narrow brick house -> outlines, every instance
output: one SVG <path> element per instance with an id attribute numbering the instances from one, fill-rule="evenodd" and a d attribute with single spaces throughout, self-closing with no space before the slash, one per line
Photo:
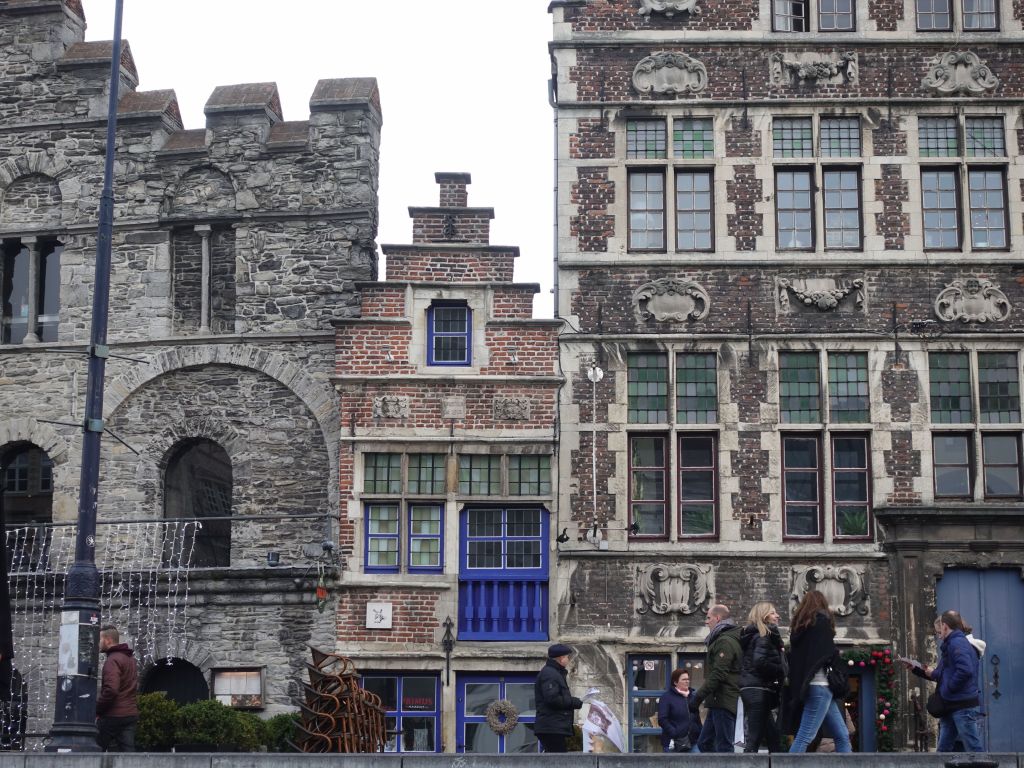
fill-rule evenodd
<path id="1" fill-rule="evenodd" d="M 340 539 L 346 566 L 338 607 L 338 651 L 355 659 L 365 687 L 380 694 L 388 707 L 395 751 L 536 751 L 536 740 L 530 729 L 533 681 L 554 630 L 555 527 L 553 504 L 557 494 L 555 442 L 557 392 L 563 381 L 558 365 L 558 321 L 532 319 L 532 303 L 538 284 L 512 282 L 518 247 L 490 245 L 489 231 L 494 209 L 467 206 L 468 173 L 438 173 L 439 206 L 411 208 L 413 243 L 381 246 L 388 262 L 385 281 L 358 283 L 362 298 L 360 317 L 337 320 L 335 385 L 341 397 L 340 485 L 344 511 Z M 485 709 L 493 700 L 511 699 L 523 713 L 518 726 L 508 735 L 498 736 L 485 723 Z"/>
<path id="2" fill-rule="evenodd" d="M 990 644 L 983 661 L 989 748 L 1014 752 L 1024 746 L 1012 716 L 1023 709 L 1024 666 L 1013 648 L 1024 631 L 1021 374 L 1024 291 L 1019 271 L 1024 189 L 1022 6 L 1018 3 L 915 0 L 553 0 L 552 87 L 557 139 L 557 315 L 567 322 L 562 336 L 558 526 L 569 526 L 570 541 L 560 551 L 555 602 L 562 638 L 583 648 L 575 673 L 622 709 L 631 751 L 659 750 L 650 716 L 674 666 L 688 666 L 700 683 L 707 606 L 725 602 L 742 622 L 754 601 L 773 600 L 785 626 L 805 590 L 821 589 L 837 614 L 838 641 L 851 657 L 884 646 L 933 660 L 931 626 L 937 611 L 956 606 Z M 858 750 L 908 744 L 915 726 L 903 692 L 887 717 L 878 657 L 853 667 L 855 690 L 846 705 L 859 722 Z"/>
<path id="3" fill-rule="evenodd" d="M 306 119 L 285 121 L 273 82 L 215 87 L 205 106 L 205 126 L 185 130 L 173 91 L 141 91 L 130 47 L 124 46 L 120 69 L 108 360 L 104 414 L 107 429 L 101 459 L 96 557 L 102 576 L 102 620 L 117 622 L 139 659 L 142 691 L 167 690 L 180 701 L 211 698 L 265 714 L 291 709 L 295 682 L 304 672 L 308 643 L 328 648 L 334 640 L 333 609 L 319 612 L 314 588 L 320 564 L 329 583 L 338 569 L 321 544 L 337 540 L 339 416 L 329 377 L 334 369 L 334 319 L 358 312 L 354 281 L 375 279 L 380 98 L 373 78 L 319 81 Z M 85 20 L 80 0 L 0 1 L 0 289 L 0 456 L 4 462 L 16 666 L 26 689 L 0 692 L 0 700 L 27 698 L 27 735 L 2 711 L 3 740 L 38 748 L 52 721 L 62 576 L 73 553 L 99 197 L 102 188 L 111 42 L 84 42 Z"/>

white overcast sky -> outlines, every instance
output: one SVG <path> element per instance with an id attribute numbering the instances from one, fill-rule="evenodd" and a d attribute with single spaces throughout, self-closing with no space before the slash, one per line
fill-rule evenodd
<path id="1" fill-rule="evenodd" d="M 540 283 L 542 291 L 535 303 L 535 315 L 551 317 L 553 218 L 553 148 L 552 113 L 546 99 L 551 66 L 546 46 L 552 30 L 546 0 L 429 0 L 172 0 L 125 0 L 122 37 L 129 41 L 139 74 L 139 90 L 175 89 L 186 129 L 204 127 L 203 104 L 217 85 L 274 81 L 278 86 L 285 120 L 307 120 L 309 100 L 318 79 L 374 76 L 380 87 L 383 115 L 380 172 L 380 221 L 377 244 L 412 242 L 408 207 L 438 205 L 435 171 L 470 172 L 469 205 L 494 207 L 491 243 L 521 247 L 515 280 Z M 112 39 L 114 0 L 84 0 L 88 40 Z"/>

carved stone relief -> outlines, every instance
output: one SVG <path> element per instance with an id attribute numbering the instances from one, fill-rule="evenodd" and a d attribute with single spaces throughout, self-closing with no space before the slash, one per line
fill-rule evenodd
<path id="1" fill-rule="evenodd" d="M 700 320 L 708 316 L 710 305 L 710 298 L 704 288 L 695 282 L 672 278 L 663 278 L 645 284 L 634 292 L 632 299 L 635 314 L 639 321 L 645 321 L 651 318 L 658 322 L 684 322 L 688 320 Z"/>
<path id="2" fill-rule="evenodd" d="M 669 96 L 675 96 L 689 92 L 698 93 L 706 88 L 708 80 L 706 68 L 701 62 L 683 53 L 669 52 L 659 52 L 642 59 L 636 66 L 632 75 L 632 84 L 639 93 L 663 94 Z"/>
<path id="3" fill-rule="evenodd" d="M 711 565 L 681 564 L 676 565 L 662 564 L 637 566 L 635 587 L 636 609 L 639 614 L 652 613 L 658 615 L 676 613 L 686 615 L 708 609 L 714 600 L 714 584 L 713 571 Z"/>
<path id="4" fill-rule="evenodd" d="M 466 418 L 466 397 L 459 395 L 443 397 L 441 401 L 442 418 L 449 420 L 461 420 Z"/>
<path id="5" fill-rule="evenodd" d="M 1002 322 L 1008 318 L 1012 307 L 1006 295 L 989 280 L 973 278 L 952 281 L 939 294 L 935 301 L 934 307 L 936 315 L 945 322 L 959 321 L 965 323 Z"/>
<path id="6" fill-rule="evenodd" d="M 817 85 L 826 84 L 856 84 L 859 79 L 859 71 L 857 55 L 853 52 L 833 53 L 824 53 L 804 52 L 787 57 L 785 53 L 777 52 L 769 56 L 770 81 L 773 86 L 780 87 L 797 84 L 812 83 Z"/>
<path id="7" fill-rule="evenodd" d="M 984 62 L 974 53 L 967 51 L 952 51 L 938 55 L 932 59 L 930 70 L 921 83 L 939 95 L 977 95 L 995 89 L 1000 82 Z"/>
<path id="8" fill-rule="evenodd" d="M 689 12 L 692 13 L 699 13 L 698 4 L 698 0 L 640 0 L 640 4 L 639 15 L 649 15 L 653 13 L 658 13 L 670 18 L 677 13 Z"/>
<path id="9" fill-rule="evenodd" d="M 810 566 L 801 565 L 792 567 L 793 582 L 791 598 L 795 606 L 807 591 L 816 590 L 824 595 L 832 611 L 838 616 L 848 616 L 856 613 L 866 616 L 870 609 L 864 573 L 865 569 L 863 565 L 818 565 Z"/>
<path id="10" fill-rule="evenodd" d="M 408 397 L 400 396 L 382 396 L 374 398 L 373 405 L 373 418 L 378 418 L 401 419 L 408 418 L 410 413 L 410 405 Z"/>
<path id="11" fill-rule="evenodd" d="M 499 396 L 494 398 L 493 404 L 494 410 L 494 417 L 498 420 L 529 420 L 531 416 L 532 404 L 532 400 L 527 397 L 505 397 Z"/>
<path id="12" fill-rule="evenodd" d="M 851 304 L 856 311 L 865 311 L 866 293 L 863 279 L 859 278 L 847 281 L 838 281 L 832 278 L 815 278 L 799 279 L 777 278 L 776 282 L 779 312 L 786 314 L 797 313 L 803 306 L 819 311 L 830 311 L 837 310 L 847 297 L 852 296 L 852 300 L 846 303 Z M 791 301 L 791 294 L 797 301 Z"/>

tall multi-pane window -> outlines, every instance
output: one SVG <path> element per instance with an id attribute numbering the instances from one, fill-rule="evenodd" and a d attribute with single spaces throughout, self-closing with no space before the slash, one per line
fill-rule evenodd
<path id="1" fill-rule="evenodd" d="M 673 123 L 673 154 L 674 158 L 691 159 L 706 159 L 714 157 L 714 141 L 713 120 L 709 118 L 674 118 Z"/>
<path id="2" fill-rule="evenodd" d="M 849 168 L 825 168 L 822 175 L 823 181 L 823 210 L 825 247 L 836 249 L 858 249 L 861 245 L 860 175 L 858 170 Z"/>
<path id="3" fill-rule="evenodd" d="M 367 506 L 367 532 L 366 571 L 397 571 L 399 563 L 399 505 L 394 503 L 375 503 Z"/>
<path id="4" fill-rule="evenodd" d="M 627 121 L 627 159 L 658 159 L 667 157 L 667 131 L 665 121 L 660 119 L 632 119 Z"/>
<path id="5" fill-rule="evenodd" d="M 829 415 L 832 423 L 864 423 L 870 421 L 867 353 L 854 352 L 830 352 L 828 358 Z"/>
<path id="6" fill-rule="evenodd" d="M 859 117 L 822 117 L 820 122 L 819 137 L 820 156 L 825 157 L 858 157 L 861 153 L 861 135 Z"/>
<path id="7" fill-rule="evenodd" d="M 805 32 L 810 30 L 809 0 L 773 0 L 773 30 L 783 32 Z"/>
<path id="8" fill-rule="evenodd" d="M 917 22 L 917 29 L 921 31 L 942 31 L 952 29 L 951 0 L 917 0 L 916 14 Z"/>
<path id="9" fill-rule="evenodd" d="M 965 120 L 965 143 L 966 155 L 970 157 L 1006 157 L 1006 146 L 1004 125 L 1002 116 L 990 117 L 972 117 L 968 116 Z"/>
<path id="10" fill-rule="evenodd" d="M 459 480 L 459 493 L 463 495 L 481 496 L 494 495 L 501 495 L 501 456 L 470 454 L 460 454 L 458 458 L 459 464 L 458 474 Z"/>
<path id="11" fill-rule="evenodd" d="M 628 419 L 629 423 L 668 423 L 669 398 L 668 396 L 669 382 L 668 355 L 664 353 L 630 353 L 627 358 Z"/>
<path id="12" fill-rule="evenodd" d="M 63 245 L 53 240 L 22 241 L 16 240 L 4 241 L 0 261 L 0 344 L 19 344 L 27 341 L 53 342 L 57 340 L 60 299 L 60 267 Z M 36 259 L 36 272 L 33 282 L 30 286 L 30 262 Z"/>
<path id="13" fill-rule="evenodd" d="M 958 352 L 931 352 L 929 356 L 929 368 L 931 411 L 931 419 L 933 423 L 969 423 L 973 421 L 969 354 Z"/>
<path id="14" fill-rule="evenodd" d="M 717 454 L 715 436 L 682 434 L 679 438 L 679 537 L 714 537 L 717 533 Z"/>
<path id="15" fill-rule="evenodd" d="M 628 180 L 629 188 L 629 248 L 635 250 L 659 250 L 665 248 L 665 180 L 663 171 L 643 171 L 634 169 L 629 172 Z"/>
<path id="16" fill-rule="evenodd" d="M 717 355 L 713 353 L 678 353 L 676 357 L 676 421 L 681 424 L 712 424 L 718 421 L 717 384 Z"/>
<path id="17" fill-rule="evenodd" d="M 955 433 L 953 434 L 934 434 L 932 440 L 934 491 L 936 497 L 970 498 L 972 494 L 972 450 L 971 435 Z"/>
<path id="18" fill-rule="evenodd" d="M 976 249 L 1001 249 L 1007 247 L 1007 229 L 1005 176 L 1001 169 L 993 168 L 971 168 L 968 172 L 968 184 L 969 216 L 972 247 Z"/>
<path id="19" fill-rule="evenodd" d="M 919 153 L 921 157 L 955 157 L 959 155 L 959 143 L 957 121 L 955 117 L 918 117 L 918 131 Z"/>
<path id="20" fill-rule="evenodd" d="M 945 168 L 932 169 L 924 168 L 921 173 L 924 243 L 925 249 L 958 249 L 960 246 L 957 173 L 955 169 Z"/>
<path id="21" fill-rule="evenodd" d="M 446 456 L 442 454 L 408 454 L 408 478 L 407 489 L 410 494 L 441 494 L 445 492 L 446 468 Z"/>
<path id="22" fill-rule="evenodd" d="M 365 453 L 364 458 L 364 493 L 383 494 L 396 494 L 401 493 L 402 479 L 401 463 L 402 455 L 397 453 Z"/>
<path id="23" fill-rule="evenodd" d="M 978 352 L 979 403 L 980 419 L 982 423 L 1016 423 L 1021 421 L 1020 391 L 1017 354 L 1013 352 Z"/>
<path id="24" fill-rule="evenodd" d="M 713 220 L 712 211 L 713 190 L 712 175 L 710 171 L 695 171 L 676 170 L 676 250 L 709 250 L 713 248 L 712 224 Z"/>
<path id="25" fill-rule="evenodd" d="M 821 393 L 818 354 L 814 352 L 779 352 L 780 414 L 782 423 L 816 423 L 822 421 L 821 408 Z"/>
<path id="26" fill-rule="evenodd" d="M 508 471 L 509 495 L 515 496 L 538 495 L 551 495 L 551 455 L 513 455 L 508 458 L 509 464 Z"/>
<path id="27" fill-rule="evenodd" d="M 777 229 L 776 236 L 778 248 L 784 250 L 807 250 L 813 248 L 813 205 L 812 176 L 810 169 L 786 169 L 776 169 L 776 213 Z"/>
<path id="28" fill-rule="evenodd" d="M 822 510 L 821 503 L 821 478 L 820 443 L 817 435 L 784 435 L 782 439 L 783 455 L 783 490 L 784 536 L 788 538 L 820 539 L 821 535 Z"/>
<path id="29" fill-rule="evenodd" d="M 853 0 L 819 0 L 818 26 L 820 31 L 848 31 L 854 29 L 854 17 Z"/>
<path id="30" fill-rule="evenodd" d="M 773 154 L 775 158 L 796 158 L 813 157 L 813 136 L 812 118 L 802 117 L 789 118 L 775 117 L 772 122 Z"/>
<path id="31" fill-rule="evenodd" d="M 870 451 L 868 437 L 861 435 L 833 434 L 832 439 L 832 493 L 835 534 L 836 538 L 867 538 L 871 537 L 870 472 Z"/>
<path id="32" fill-rule="evenodd" d="M 668 483 L 668 470 L 666 444 L 667 438 L 662 435 L 632 435 L 630 439 L 630 524 L 638 526 L 639 530 L 635 535 L 641 537 L 664 537 L 667 532 Z"/>
<path id="33" fill-rule="evenodd" d="M 965 30 L 994 30 L 998 28 L 998 13 L 996 0 L 963 0 L 963 26 Z"/>
<path id="34" fill-rule="evenodd" d="M 984 494 L 986 498 L 1019 498 L 1021 494 L 1021 457 L 1019 433 L 988 433 L 982 435 L 982 453 Z"/>
<path id="35" fill-rule="evenodd" d="M 408 507 L 409 543 L 409 570 L 440 570 L 442 566 L 443 506 L 439 504 L 413 503 Z"/>

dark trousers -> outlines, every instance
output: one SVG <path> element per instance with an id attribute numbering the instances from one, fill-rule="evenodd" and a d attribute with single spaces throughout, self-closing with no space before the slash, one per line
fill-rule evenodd
<path id="1" fill-rule="evenodd" d="M 540 734 L 536 734 L 544 753 L 564 753 L 568 752 L 566 744 L 567 736 L 558 734 L 553 734 L 544 733 Z"/>
<path id="2" fill-rule="evenodd" d="M 736 720 L 734 714 L 725 709 L 719 708 L 709 708 L 701 732 L 697 745 L 701 753 L 714 752 L 721 752 L 725 753 L 734 752 L 733 744 Z"/>
<path id="3" fill-rule="evenodd" d="M 135 733 L 138 720 L 137 715 L 127 717 L 101 717 L 97 719 L 97 742 L 102 752 L 135 752 Z"/>
<path id="4" fill-rule="evenodd" d="M 778 699 L 777 695 L 772 691 L 760 688 L 745 688 L 740 691 L 744 707 L 745 729 L 745 745 L 744 752 L 756 753 L 763 743 L 771 753 L 780 751 L 779 732 L 772 709 L 777 705 Z"/>

